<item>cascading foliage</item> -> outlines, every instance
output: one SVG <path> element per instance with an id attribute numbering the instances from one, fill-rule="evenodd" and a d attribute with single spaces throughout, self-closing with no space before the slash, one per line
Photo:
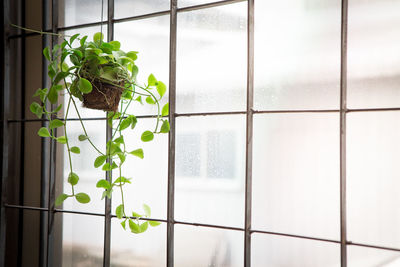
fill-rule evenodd
<path id="1" fill-rule="evenodd" d="M 39 118 L 43 118 L 49 121 L 48 126 L 40 128 L 38 132 L 39 136 L 52 139 L 61 144 L 65 144 L 68 153 L 69 169 L 68 182 L 71 186 L 70 193 L 62 193 L 57 197 L 55 205 L 59 206 L 70 197 L 81 203 L 90 203 L 90 196 L 84 192 L 77 192 L 80 176 L 75 172 L 71 159 L 73 155 L 81 152 L 79 146 L 71 146 L 67 131 L 69 110 L 73 108 L 77 113 L 82 129 L 82 133 L 78 138 L 80 142 L 89 142 L 91 146 L 98 154 L 93 163 L 93 168 L 101 168 L 105 172 L 114 170 L 118 171 L 118 176 L 110 182 L 105 179 L 98 180 L 96 187 L 103 190 L 102 200 L 106 197 L 111 198 L 113 191 L 117 190 L 121 195 L 121 204 L 116 207 L 115 212 L 123 228 L 127 230 L 126 221 L 132 233 L 141 233 L 147 230 L 148 226 L 156 226 L 160 224 L 155 221 L 138 221 L 142 217 L 151 217 L 151 211 L 149 205 L 143 204 L 143 212 L 132 212 L 131 217 L 125 208 L 124 193 L 124 186 L 131 183 L 129 175 L 123 172 L 123 166 L 128 156 L 133 156 L 143 159 L 144 153 L 142 148 L 130 148 L 126 146 L 123 133 L 134 129 L 138 121 L 134 114 L 128 113 L 128 108 L 134 101 L 155 106 L 157 110 L 154 129 L 145 130 L 141 135 L 141 141 L 146 142 L 152 141 L 155 134 L 168 133 L 170 128 L 169 121 L 163 117 L 168 115 L 169 107 L 167 102 L 162 108 L 159 104 L 167 90 L 166 85 L 162 82 L 157 80 L 153 74 L 148 77 L 147 84 L 143 85 L 138 84 L 136 80 L 138 68 L 135 62 L 138 52 L 133 51 L 125 52 L 120 49 L 121 45 L 118 41 L 103 42 L 103 33 L 95 33 L 92 41 L 87 41 L 88 36 L 73 35 L 68 39 L 63 35 L 63 41 L 52 48 L 46 47 L 43 51 L 44 56 L 48 61 L 48 75 L 51 80 L 50 88 L 38 89 L 34 96 L 39 97 L 40 101 L 31 103 L 30 110 Z M 105 97 L 100 99 L 107 105 L 112 105 L 108 108 L 95 108 L 109 111 L 107 115 L 108 124 L 112 129 L 112 137 L 106 144 L 106 150 L 102 151 L 93 143 L 91 138 L 88 134 L 78 108 L 78 101 L 85 103 L 94 93 Z M 61 96 L 63 96 L 65 105 L 63 118 L 56 116 L 63 107 Z M 63 135 L 56 135 L 56 128 L 63 129 Z M 116 97 L 108 95 L 116 91 L 120 91 Z M 111 102 L 117 100 L 116 106 Z M 52 105 L 53 109 L 47 108 Z"/>

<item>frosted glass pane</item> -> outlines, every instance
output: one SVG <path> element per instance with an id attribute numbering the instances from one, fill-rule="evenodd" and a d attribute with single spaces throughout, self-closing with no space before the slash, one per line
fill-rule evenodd
<path id="1" fill-rule="evenodd" d="M 162 16 L 153 18 L 129 22 L 115 24 L 115 39 L 121 42 L 121 49 L 125 51 L 139 51 L 138 58 L 135 62 L 139 69 L 139 73 L 137 77 L 137 82 L 142 85 L 147 83 L 147 79 L 150 74 L 154 74 L 157 79 L 165 83 L 168 88 L 169 80 L 169 16 Z M 130 106 L 128 112 L 135 115 L 144 114 L 148 115 L 157 113 L 157 109 L 155 105 L 149 105 L 144 102 L 144 106 L 135 100 Z M 168 91 L 161 102 L 161 105 L 165 104 L 168 100 Z"/>
<path id="2" fill-rule="evenodd" d="M 211 8 L 190 12 L 178 13 L 177 54 L 177 112 L 195 112 L 210 111 L 245 110 L 246 104 L 246 50 L 247 3 L 238 3 L 216 8 Z"/>
<path id="3" fill-rule="evenodd" d="M 156 227 L 149 227 L 145 233 L 137 234 L 130 233 L 129 231 L 124 231 L 118 220 L 114 219 L 112 220 L 111 251 L 111 266 L 121 267 L 136 266 L 157 267 L 166 266 L 166 224 L 162 224 Z"/>
<path id="4" fill-rule="evenodd" d="M 322 0 L 302 0 L 262 1 L 256 0 L 255 19 L 255 108 L 260 109 L 294 109 L 339 108 L 340 71 L 340 1 Z"/>
<path id="5" fill-rule="evenodd" d="M 399 186 L 400 167 L 399 163 L 400 151 L 400 124 L 398 112 L 385 112 L 383 113 L 350 113 L 348 117 L 347 128 L 348 133 L 347 150 L 348 212 L 348 236 L 349 240 L 371 244 L 396 247 L 400 247 L 400 211 L 397 206 L 400 201 Z"/>
<path id="6" fill-rule="evenodd" d="M 336 244 L 325 242 L 286 237 L 276 236 L 261 234 L 252 234 L 252 253 L 251 257 L 252 265 L 256 267 L 261 266 L 313 267 L 340 267 L 340 246 Z"/>
<path id="7" fill-rule="evenodd" d="M 64 0 L 59 2 L 59 27 L 68 26 L 89 23 L 97 22 L 101 21 L 102 2 L 104 2 L 103 9 L 103 20 L 107 20 L 107 1 L 101 0 Z"/>
<path id="8" fill-rule="evenodd" d="M 214 2 L 216 2 L 219 0 L 179 0 L 178 3 L 178 7 L 184 7 L 198 5 Z"/>
<path id="9" fill-rule="evenodd" d="M 103 235 L 104 231 L 104 217 L 81 215 L 63 214 L 59 213 L 55 216 L 62 218 L 63 227 L 62 244 L 62 267 L 88 266 L 99 267 L 103 266 L 103 249 L 104 239 Z"/>
<path id="10" fill-rule="evenodd" d="M 83 118 L 105 118 L 106 114 L 104 111 L 85 108 L 82 106 L 82 102 L 78 99 L 74 98 L 76 105 L 76 109 L 72 102 L 70 108 L 68 118 L 78 118 L 77 109 L 82 119 Z M 93 41 L 93 36 L 96 32 L 100 32 L 101 30 L 100 26 L 91 27 L 85 28 L 66 31 L 61 33 L 70 36 L 79 33 L 81 38 L 86 35 L 88 36 L 88 41 Z M 64 111 L 65 113 L 69 98 L 65 96 L 64 101 Z M 107 27 L 103 26 L 104 39 L 107 40 Z M 70 67 L 72 64 L 67 56 L 66 62 Z M 73 47 L 79 46 L 79 42 L 75 40 Z M 67 82 L 71 82 L 69 79 Z"/>
<path id="11" fill-rule="evenodd" d="M 176 122 L 176 145 L 175 156 L 176 163 L 175 216 L 177 220 L 189 221 L 224 225 L 243 226 L 244 218 L 244 192 L 245 160 L 245 116 L 230 115 L 232 116 L 215 116 L 178 118 Z"/>
<path id="12" fill-rule="evenodd" d="M 224 266 L 236 267 L 243 266 L 244 245 L 243 237 L 244 235 L 242 231 L 233 231 L 209 228 L 175 225 L 174 256 L 174 266 L 183 267 Z"/>
<path id="13" fill-rule="evenodd" d="M 131 155 L 128 155 L 122 169 L 122 176 L 132 179 L 132 184 L 123 185 L 125 204 L 125 210 L 130 213 L 133 211 L 143 214 L 142 204 L 148 204 L 151 208 L 153 218 L 166 218 L 167 196 L 168 156 L 168 134 L 162 134 L 156 135 L 153 141 L 146 143 L 142 142 L 140 138 L 141 134 L 146 130 L 154 130 L 155 124 L 155 120 L 151 119 L 139 119 L 137 124 L 134 130 L 128 129 L 124 131 L 124 138 L 127 151 L 132 151 L 141 147 L 144 152 L 144 160 Z M 121 202 L 120 189 L 114 189 L 112 201 L 113 201 L 113 213 L 115 213 L 115 209 Z M 113 179 L 117 179 L 120 173 L 115 169 L 113 175 Z"/>
<path id="14" fill-rule="evenodd" d="M 63 209 L 68 209 L 93 212 L 104 213 L 104 202 L 102 199 L 101 201 L 102 193 L 101 189 L 96 188 L 97 181 L 105 178 L 105 172 L 98 168 L 93 167 L 94 161 L 99 154 L 95 150 L 88 141 L 82 142 L 78 140 L 78 136 L 85 133 L 84 132 L 79 121 L 67 121 L 67 127 L 68 131 L 67 133 L 69 141 L 71 147 L 76 146 L 80 148 L 81 153 L 77 154 L 71 153 L 72 163 L 72 171 L 78 175 L 80 179 L 77 185 L 74 186 L 75 193 L 83 192 L 88 193 L 92 200 L 86 204 L 82 204 L 71 198 L 64 201 Z M 106 132 L 106 123 L 104 119 L 99 121 L 85 121 L 85 128 L 93 144 L 101 151 L 105 152 Z M 68 177 L 70 170 L 66 144 L 62 148 L 64 152 L 64 175 L 63 183 L 64 193 L 71 195 L 71 186 L 68 182 Z M 63 135 L 63 128 L 59 128 L 59 136 Z"/>
<path id="15" fill-rule="evenodd" d="M 399 14 L 400 6 L 400 2 L 395 0 L 372 0 L 370 1 L 361 0 L 349 1 L 348 44 L 348 103 L 349 107 L 357 107 L 361 108 L 376 107 L 400 107 L 400 92 L 399 88 L 400 78 L 400 50 L 398 49 L 400 45 L 400 18 Z"/>
<path id="16" fill-rule="evenodd" d="M 129 17 L 146 14 L 151 13 L 168 10 L 170 9 L 170 0 L 137 0 L 133 1 L 129 0 L 115 0 L 115 17 L 118 18 Z"/>
<path id="17" fill-rule="evenodd" d="M 377 267 L 375 266 L 384 267 L 395 267 L 400 266 L 400 253 L 398 252 L 376 249 L 367 248 L 354 246 L 348 246 L 348 265 L 351 267 Z"/>
<path id="18" fill-rule="evenodd" d="M 254 119 L 253 170 L 253 228 L 279 232 L 335 239 L 339 239 L 339 169 L 339 116 L 335 114 L 269 114 L 267 115 L 256 115 Z"/>

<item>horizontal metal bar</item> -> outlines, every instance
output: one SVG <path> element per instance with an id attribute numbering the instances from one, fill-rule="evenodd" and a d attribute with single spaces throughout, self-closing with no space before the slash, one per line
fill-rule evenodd
<path id="1" fill-rule="evenodd" d="M 392 111 L 400 111 L 400 107 L 392 107 L 390 108 L 372 108 L 356 109 L 347 109 L 346 111 L 347 113 L 354 112 L 375 112 Z"/>
<path id="2" fill-rule="evenodd" d="M 222 1 L 217 1 L 203 4 L 191 6 L 180 8 L 177 9 L 177 12 L 186 12 L 198 10 L 203 9 L 216 7 L 226 5 L 242 2 L 246 2 L 248 0 L 224 0 Z"/>
<path id="3" fill-rule="evenodd" d="M 48 211 L 48 208 L 35 207 L 31 206 L 25 206 L 9 204 L 4 204 L 4 207 L 9 208 L 17 209 L 30 210 L 44 211 Z"/>
<path id="4" fill-rule="evenodd" d="M 185 7 L 177 9 L 177 12 L 186 12 L 215 7 L 241 2 L 245 2 L 247 0 L 224 0 L 222 1 L 218 1 L 204 4 Z M 141 15 L 134 16 L 121 18 L 117 19 L 113 19 L 113 23 L 118 23 L 137 20 L 145 19 L 160 16 L 166 15 L 170 14 L 170 10 L 166 10 L 164 11 L 154 12 Z M 98 21 L 96 22 L 79 24 L 62 27 L 57 28 L 57 32 L 84 28 L 89 27 L 98 26 L 102 24 L 107 24 L 107 21 Z M 22 34 L 16 34 L 8 36 L 8 39 L 15 39 L 23 37 L 23 36 L 27 37 L 38 36 L 42 34 L 34 32 L 29 32 L 24 35 Z M 43 32 L 52 32 L 52 29 L 47 29 Z"/>
<path id="5" fill-rule="evenodd" d="M 114 23 L 120 23 L 125 22 L 138 20 L 150 18 L 167 15 L 171 14 L 169 10 L 165 10 L 167 11 L 162 11 L 151 13 L 146 14 L 142 15 L 138 15 L 129 17 L 127 17 L 116 19 L 113 20 Z"/>
<path id="6" fill-rule="evenodd" d="M 54 211 L 58 213 L 64 213 L 75 214 L 82 215 L 99 216 L 103 217 L 106 215 L 99 213 L 88 212 L 80 211 L 69 210 L 59 209 L 55 209 Z"/>
<path id="7" fill-rule="evenodd" d="M 246 111 L 234 111 L 230 112 L 228 111 L 226 112 L 209 112 L 191 113 L 177 113 L 176 112 L 175 117 L 183 117 L 200 116 L 212 116 L 217 115 L 215 116 L 222 115 L 231 115 L 246 114 Z"/>
<path id="8" fill-rule="evenodd" d="M 335 113 L 335 112 L 339 113 L 341 111 L 338 109 L 324 109 L 318 110 L 308 109 L 310 110 L 304 109 L 306 110 L 253 110 L 253 113 L 256 114 L 276 113 Z"/>
<path id="9" fill-rule="evenodd" d="M 207 224 L 201 223 L 186 222 L 182 221 L 176 221 L 176 220 L 172 223 L 177 224 L 188 225 L 192 226 L 201 227 L 213 228 L 229 230 L 242 231 L 244 231 L 244 228 L 237 227 L 233 227 L 218 225 Z"/>
<path id="10" fill-rule="evenodd" d="M 337 240 L 326 239 L 322 238 L 311 237 L 307 236 L 290 234 L 284 233 L 267 231 L 257 230 L 251 230 L 251 234 L 256 233 L 264 234 L 282 236 L 296 238 L 311 240 L 318 241 L 334 243 L 340 244 L 341 242 Z"/>
<path id="11" fill-rule="evenodd" d="M 400 252 L 400 248 L 395 248 L 382 246 L 378 246 L 366 244 L 358 243 L 349 241 L 348 240 L 347 245 L 351 245 L 356 246 L 370 248 L 384 250 L 386 250 Z"/>

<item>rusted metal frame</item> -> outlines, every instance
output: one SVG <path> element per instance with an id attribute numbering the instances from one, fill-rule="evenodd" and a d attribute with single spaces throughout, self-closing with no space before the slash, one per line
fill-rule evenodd
<path id="1" fill-rule="evenodd" d="M 347 42 L 348 8 L 348 0 L 342 0 L 341 13 L 341 51 L 340 96 L 340 237 L 341 245 L 340 243 L 341 257 L 341 267 L 347 267 L 347 201 L 346 197 L 347 193 L 346 188 L 347 179 L 346 170 L 346 135 L 347 89 Z"/>
<path id="2" fill-rule="evenodd" d="M 177 0 L 170 0 L 170 40 L 169 63 L 169 115 L 170 131 L 168 135 L 168 167 L 167 210 L 167 253 L 166 257 L 167 267 L 174 267 L 174 225 L 175 185 L 175 149 L 176 127 L 176 64 L 177 30 Z"/>

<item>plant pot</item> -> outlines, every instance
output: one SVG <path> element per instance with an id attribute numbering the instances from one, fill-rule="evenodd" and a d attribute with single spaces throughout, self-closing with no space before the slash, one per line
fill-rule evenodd
<path id="1" fill-rule="evenodd" d="M 92 83 L 92 92 L 83 95 L 83 106 L 87 108 L 100 110 L 107 111 L 111 111 L 116 112 L 118 108 L 121 96 L 123 89 L 114 85 L 109 84 L 95 79 Z M 123 87 L 123 84 L 119 85 Z"/>

